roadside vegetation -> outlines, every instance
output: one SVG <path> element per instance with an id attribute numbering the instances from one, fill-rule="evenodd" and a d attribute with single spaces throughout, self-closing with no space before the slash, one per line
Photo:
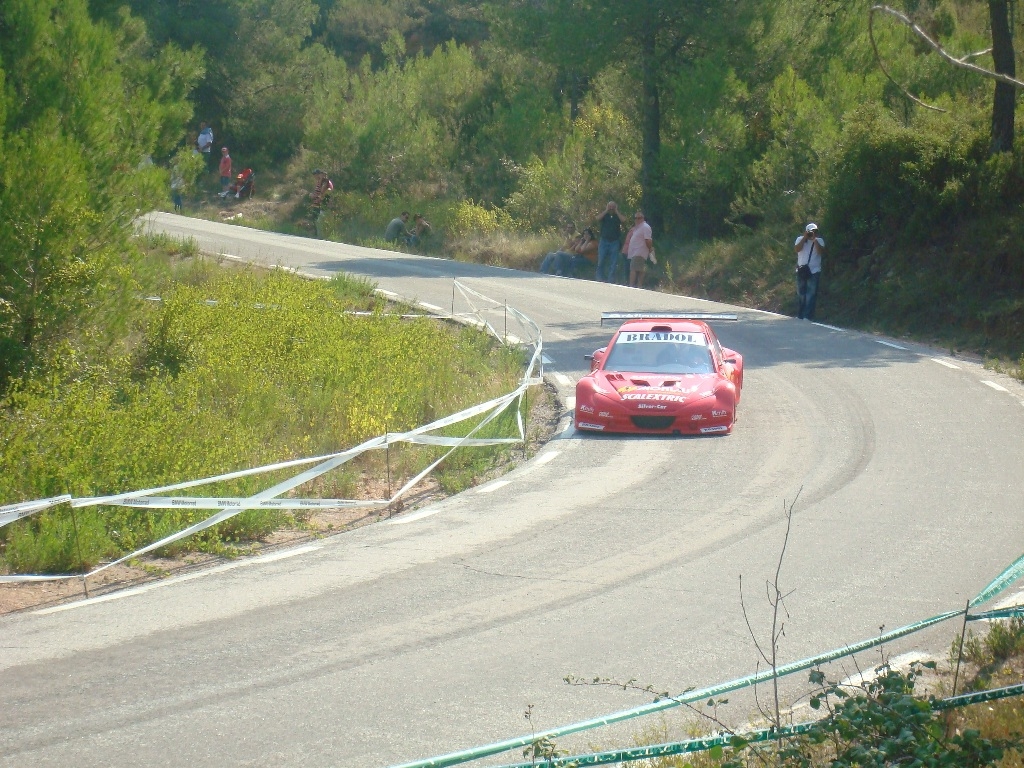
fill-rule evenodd
<path id="1" fill-rule="evenodd" d="M 811 671 L 809 684 L 817 691 L 809 698 L 814 712 L 803 709 L 795 721 L 805 722 L 820 717 L 805 733 L 776 740 L 756 742 L 728 736 L 729 731 L 697 714 L 688 727 L 686 738 L 704 738 L 725 733 L 727 744 L 688 754 L 625 763 L 636 768 L 854 768 L 913 765 L 958 768 L 1020 768 L 1024 763 L 1024 704 L 1019 695 L 945 710 L 932 706 L 940 699 L 949 696 L 953 670 L 945 666 L 939 674 L 932 663 L 901 669 L 883 666 L 874 670 L 870 680 L 861 684 L 841 686 L 827 680 L 821 671 Z M 979 641 L 972 674 L 960 680 L 959 694 L 1020 683 L 1024 657 L 1019 623 L 1010 630 L 1019 648 L 998 664 L 1005 682 L 999 683 L 977 673 L 977 667 L 997 651 L 990 640 Z M 670 728 L 664 724 L 638 734 L 636 745 L 671 743 Z M 536 765 L 569 766 L 573 763 L 547 763 L 543 758 L 565 757 L 567 753 L 551 743 L 542 746 Z M 717 707 L 715 717 L 722 716 L 723 706 Z"/>
<path id="2" fill-rule="evenodd" d="M 158 237 L 134 274 L 135 289 L 50 351 L 33 375 L 14 380 L 0 406 L 0 498 L 7 502 L 69 493 L 77 497 L 147 488 L 290 459 L 336 452 L 388 431 L 403 431 L 514 389 L 522 373 L 522 354 L 499 345 L 481 331 L 432 319 L 400 319 L 373 294 L 371 284 L 341 275 L 329 282 L 305 280 L 285 272 L 222 266 Z M 68 572 L 143 546 L 209 515 L 205 510 L 142 510 L 118 507 L 70 509 L 60 507 L 0 530 L 0 562 L 13 572 Z M 247 511 L 173 548 L 228 553 L 236 543 L 255 541 L 281 526 L 301 524 L 303 518 L 273 510 Z M 301 495 L 349 498 L 358 493 L 361 474 L 386 475 L 382 456 L 368 456 L 302 487 Z M 491 465 L 501 451 L 479 447 L 458 453 L 436 471 L 439 484 L 448 491 L 460 490 Z M 439 455 L 436 448 L 393 450 L 388 468 L 397 483 L 405 480 Z M 247 496 L 295 472 L 230 481 L 199 489 L 199 495 Z M 492 436 L 514 434 L 514 411 L 488 428 Z M 372 311 L 371 317 L 346 314 L 349 310 Z"/>
<path id="3" fill-rule="evenodd" d="M 904 669 L 882 666 L 860 686 L 842 686 L 830 681 L 819 671 L 811 672 L 809 682 L 817 691 L 807 700 L 821 718 L 808 733 L 768 745 L 744 745 L 737 749 L 726 749 L 694 759 L 654 762 L 650 768 L 671 768 L 717 766 L 724 768 L 750 768 L 754 766 L 854 768 L 858 766 L 923 765 L 1018 768 L 1024 764 L 1024 701 L 1019 695 L 946 710 L 932 706 L 937 700 L 955 694 L 962 694 L 1020 684 L 1024 670 L 1024 622 L 1018 619 L 996 621 L 986 633 L 969 638 L 961 652 L 959 638 L 953 643 L 948 664 L 914 663 Z M 954 670 L 960 673 L 959 685 L 954 693 Z"/>

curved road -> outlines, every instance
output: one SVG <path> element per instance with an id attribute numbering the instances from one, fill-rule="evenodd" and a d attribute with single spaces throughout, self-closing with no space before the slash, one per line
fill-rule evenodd
<path id="1" fill-rule="evenodd" d="M 750 623 L 763 635 L 770 618 L 763 593 L 783 540 L 783 506 L 800 492 L 783 570 L 788 613 L 780 658 L 796 659 L 960 606 L 1024 550 L 1024 389 L 1012 380 L 922 347 L 741 309 L 741 322 L 717 327 L 723 342 L 746 356 L 744 397 L 733 436 L 707 439 L 580 438 L 568 427 L 534 459 L 502 480 L 436 504 L 424 514 L 364 528 L 287 553 L 95 602 L 0 618 L 0 766 L 196 765 L 385 766 L 530 732 L 522 712 L 531 703 L 538 730 L 633 706 L 651 697 L 608 687 L 568 687 L 563 676 L 634 678 L 674 692 L 752 672 L 758 660 L 740 608 L 738 581 L 742 573 Z M 360 248 L 157 214 L 150 226 L 177 236 L 194 236 L 204 250 L 323 275 L 343 270 L 368 276 L 385 289 L 443 307 L 450 305 L 453 277 L 524 312 L 542 326 L 551 377 L 567 396 L 586 367 L 582 355 L 603 344 L 611 330 L 598 325 L 601 310 L 680 309 L 719 311 L 732 308 L 682 297 Z M 944 654 L 957 627 L 947 625 L 907 639 L 887 651 Z M 568 748 L 627 740 L 645 726 L 635 723 L 565 741 Z M 754 706 L 739 696 L 724 715 L 742 724 Z"/>

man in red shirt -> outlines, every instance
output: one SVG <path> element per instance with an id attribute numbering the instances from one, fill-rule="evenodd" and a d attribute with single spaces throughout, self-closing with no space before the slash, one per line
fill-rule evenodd
<path id="1" fill-rule="evenodd" d="M 226 146 L 221 149 L 221 157 L 219 167 L 220 179 L 222 188 L 221 197 L 227 197 L 229 188 L 231 181 L 232 165 L 232 161 Z"/>

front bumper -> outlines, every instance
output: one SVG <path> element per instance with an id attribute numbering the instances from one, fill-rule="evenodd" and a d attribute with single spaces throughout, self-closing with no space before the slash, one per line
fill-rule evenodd
<path id="1" fill-rule="evenodd" d="M 700 435 L 729 434 L 735 421 L 735 405 L 722 402 L 718 396 L 703 398 L 687 404 L 668 403 L 653 401 L 631 402 L 627 404 L 611 402 L 609 398 L 596 394 L 587 401 L 580 402 L 578 397 L 575 412 L 575 427 L 584 431 L 616 433 Z"/>

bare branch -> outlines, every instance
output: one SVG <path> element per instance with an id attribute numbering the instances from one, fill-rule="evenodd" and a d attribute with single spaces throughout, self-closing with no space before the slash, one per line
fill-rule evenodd
<path id="1" fill-rule="evenodd" d="M 883 74 L 896 86 L 901 90 L 906 97 L 923 108 L 943 113 L 947 110 L 925 103 L 913 95 L 902 85 L 896 81 L 884 66 L 873 33 L 873 24 L 875 13 L 880 12 L 892 16 L 908 27 L 919 38 L 923 41 L 943 59 L 954 66 L 1009 85 L 1019 89 L 1024 89 L 1024 82 L 1015 79 L 1004 74 L 998 73 L 970 63 L 970 59 L 989 53 L 991 49 L 968 54 L 960 58 L 954 57 L 907 16 L 901 12 L 885 5 L 874 5 L 869 12 L 869 36 L 876 60 Z"/>
<path id="2" fill-rule="evenodd" d="M 993 49 L 990 47 L 981 51 L 966 54 L 957 61 L 966 62 L 972 59 L 987 55 L 991 53 Z"/>
<path id="3" fill-rule="evenodd" d="M 766 664 L 771 664 L 770 660 L 763 650 L 751 626 L 745 606 L 742 589 L 742 575 L 739 576 L 739 586 L 741 605 L 741 610 L 749 633 L 759 654 Z"/>
<path id="4" fill-rule="evenodd" d="M 782 547 L 779 554 L 774 581 L 770 583 L 774 594 L 769 599 L 773 609 L 772 626 L 771 634 L 772 638 L 770 663 L 773 671 L 772 679 L 774 700 L 774 723 L 776 728 L 781 728 L 781 710 L 780 706 L 777 669 L 778 663 L 778 644 L 780 639 L 784 634 L 784 622 L 779 622 L 779 611 L 780 605 L 786 613 L 788 619 L 789 614 L 783 603 L 783 594 L 779 586 L 781 571 L 791 531 L 793 511 L 802 490 L 802 486 L 798 491 L 792 503 L 787 507 L 784 502 L 784 510 L 787 524 Z"/>

